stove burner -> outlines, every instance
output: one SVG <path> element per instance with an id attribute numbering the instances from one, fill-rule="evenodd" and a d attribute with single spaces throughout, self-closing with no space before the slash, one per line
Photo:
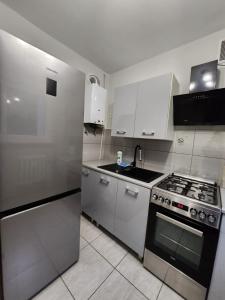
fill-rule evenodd
<path id="1" fill-rule="evenodd" d="M 215 204 L 217 203 L 216 196 L 216 188 L 217 187 L 212 184 L 211 184 L 200 182 L 195 181 L 195 180 L 183 178 L 176 175 L 171 175 L 163 181 L 158 185 L 158 187 L 171 192 L 185 196 L 203 202 L 216 205 Z"/>
<path id="2" fill-rule="evenodd" d="M 199 200 L 203 201 L 205 199 L 205 195 L 201 193 L 199 193 L 198 196 Z"/>

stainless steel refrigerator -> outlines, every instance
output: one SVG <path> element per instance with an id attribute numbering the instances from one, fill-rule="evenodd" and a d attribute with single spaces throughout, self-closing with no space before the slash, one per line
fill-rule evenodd
<path id="1" fill-rule="evenodd" d="M 81 165 L 82 155 L 82 130 L 85 75 L 81 72 L 73 69 L 63 62 L 44 52 L 3 31 L 0 31 L 0 210 L 1 270 L 1 286 L 2 298 L 6 300 L 23 300 L 31 297 L 47 285 L 78 260 L 79 254 Z"/>

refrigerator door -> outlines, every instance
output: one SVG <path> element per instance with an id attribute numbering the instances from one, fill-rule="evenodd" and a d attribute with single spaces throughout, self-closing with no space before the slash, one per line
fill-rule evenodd
<path id="1" fill-rule="evenodd" d="M 73 69 L 63 62 L 40 50 L 3 31 L 0 31 L 0 167 L 0 211 L 4 211 L 72 190 L 81 186 L 80 179 L 82 155 L 82 134 L 85 75 L 81 72 Z"/>
<path id="2" fill-rule="evenodd" d="M 77 261 L 79 256 L 80 210 L 80 192 L 67 197 L 5 218 L 1 220 L 1 239 L 3 290 L 5 300 L 23 300 L 28 299 L 38 292 L 70 266 Z"/>

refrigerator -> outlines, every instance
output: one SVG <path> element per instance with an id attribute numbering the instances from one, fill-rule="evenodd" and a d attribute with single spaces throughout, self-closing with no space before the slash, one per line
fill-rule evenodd
<path id="1" fill-rule="evenodd" d="M 23 300 L 31 298 L 77 261 L 79 257 L 81 172 L 82 150 L 83 115 L 85 75 L 52 56 L 3 31 L 0 31 L 0 227 L 1 273 L 1 299 L 8 300 Z"/>

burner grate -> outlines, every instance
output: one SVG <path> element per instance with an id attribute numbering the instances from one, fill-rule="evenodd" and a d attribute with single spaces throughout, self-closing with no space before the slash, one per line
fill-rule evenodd
<path id="1" fill-rule="evenodd" d="M 217 194 L 216 186 L 208 183 L 200 182 L 190 179 L 188 179 L 174 175 L 170 175 L 170 176 L 161 182 L 158 186 L 159 188 L 185 196 L 203 202 L 215 205 L 217 202 L 216 198 Z"/>

